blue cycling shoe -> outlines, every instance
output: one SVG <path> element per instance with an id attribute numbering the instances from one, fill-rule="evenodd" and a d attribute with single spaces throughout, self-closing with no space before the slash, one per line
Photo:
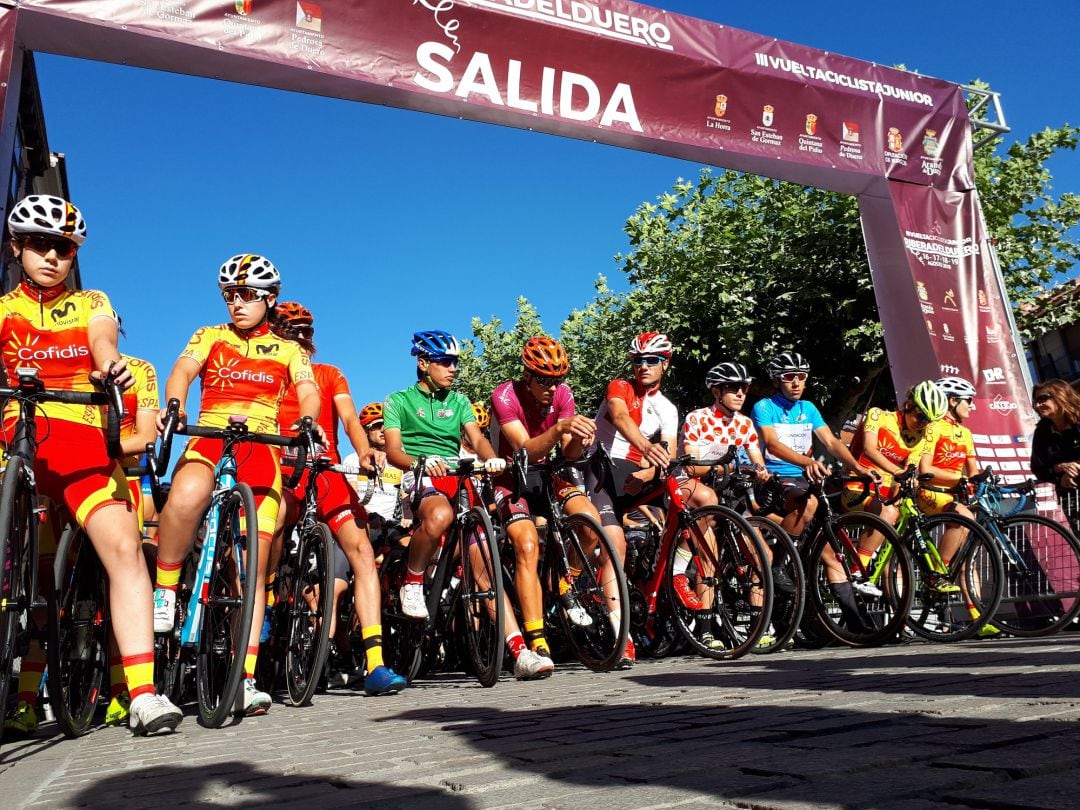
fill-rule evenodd
<path id="1" fill-rule="evenodd" d="M 400 692 L 408 685 L 406 679 L 386 666 L 378 666 L 367 675 L 364 680 L 364 689 L 366 694 L 370 696 L 393 694 Z"/>

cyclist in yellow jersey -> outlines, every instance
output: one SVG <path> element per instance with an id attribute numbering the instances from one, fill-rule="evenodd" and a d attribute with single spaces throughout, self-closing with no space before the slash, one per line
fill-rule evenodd
<path id="1" fill-rule="evenodd" d="M 112 631 L 123 659 L 122 665 L 131 699 L 129 726 L 137 735 L 175 729 L 183 715 L 166 697 L 156 695 L 153 683 L 153 642 L 150 609 L 150 582 L 141 552 L 138 524 L 121 466 L 107 455 L 104 432 L 105 416 L 102 407 L 42 403 L 37 412 L 38 445 L 34 467 L 39 493 L 63 504 L 87 534 L 111 582 L 123 584 L 109 590 Z M 80 211 L 66 200 L 49 195 L 32 195 L 15 204 L 8 218 L 12 252 L 23 269 L 23 278 L 18 287 L 0 299 L 0 350 L 7 382 L 14 382 L 20 367 L 33 367 L 46 388 L 74 391 L 93 391 L 92 381 L 110 377 L 122 388 L 131 387 L 132 375 L 118 349 L 118 326 L 107 296 L 96 290 L 71 290 L 66 286 L 78 248 L 86 241 L 86 226 Z"/>
<path id="2" fill-rule="evenodd" d="M 198 329 L 177 361 L 166 383 L 165 399 L 185 402 L 192 382 L 201 380 L 200 427 L 226 428 L 232 415 L 245 415 L 250 432 L 278 433 L 278 408 L 289 385 L 295 386 L 301 417 L 318 418 L 321 399 L 312 374 L 310 357 L 297 343 L 280 338 L 269 330 L 282 280 L 277 269 L 266 257 L 243 253 L 224 262 L 217 278 L 230 318 L 230 323 Z M 223 440 L 199 438 L 190 441 L 174 472 L 169 498 L 160 516 L 156 587 L 154 595 L 154 632 L 163 633 L 174 629 L 176 591 L 183 561 L 191 549 L 199 525 L 211 499 L 215 466 L 223 454 Z M 259 558 L 256 567 L 256 593 L 263 593 L 281 497 L 281 477 L 277 451 L 268 446 L 250 442 L 237 457 L 237 477 L 252 487 L 258 514 Z M 266 600 L 256 598 L 238 710 L 250 716 L 267 713 L 271 703 L 270 695 L 255 688 L 255 671 Z M 164 429 L 165 410 L 158 415 L 158 429 Z"/>

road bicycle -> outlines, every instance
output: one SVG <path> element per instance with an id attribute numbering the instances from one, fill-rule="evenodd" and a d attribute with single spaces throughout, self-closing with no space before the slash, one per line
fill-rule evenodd
<path id="1" fill-rule="evenodd" d="M 473 459 L 459 459 L 446 478 L 458 478 L 451 501 L 456 514 L 425 574 L 425 594 L 429 617 L 422 621 L 405 616 L 401 609 L 399 593 L 407 567 L 407 551 L 401 544 L 384 562 L 380 572 L 383 603 L 384 653 L 388 666 L 411 681 L 425 668 L 432 672 L 457 664 L 471 672 L 482 686 L 491 687 L 498 681 L 504 659 L 504 593 L 497 537 L 485 505 L 491 499 L 482 495 L 479 488 L 489 485 L 487 474 Z M 411 499 L 412 511 L 416 513 L 428 474 L 423 472 L 426 458 L 421 455 L 416 464 Z"/>
<path id="2" fill-rule="evenodd" d="M 1080 540 L 1063 524 L 1033 511 L 1033 498 L 1036 482 L 1030 481 L 1017 485 L 1005 485 L 988 466 L 983 472 L 968 481 L 975 489 L 969 494 L 969 486 L 957 487 L 962 499 L 973 511 L 978 522 L 999 545 L 1004 569 L 1004 590 L 1000 604 L 992 620 L 994 626 L 1018 637 L 1033 637 L 1049 635 L 1070 625 L 1080 613 Z"/>
<path id="3" fill-rule="evenodd" d="M 896 530 L 880 517 L 865 511 L 838 512 L 831 501 L 842 494 L 844 484 L 855 483 L 863 486 L 860 502 L 865 502 L 876 482 L 868 476 L 843 477 L 835 473 L 826 479 L 809 483 L 808 493 L 817 499 L 817 508 L 800 541 L 807 586 L 806 609 L 803 624 L 809 639 L 821 638 L 820 630 L 846 645 L 857 647 L 878 646 L 897 638 L 909 614 L 913 596 L 913 564 L 907 547 L 901 542 Z M 874 548 L 870 561 L 865 564 L 859 556 L 860 541 L 865 551 Z"/>
<path id="4" fill-rule="evenodd" d="M 921 486 L 933 491 L 953 493 L 955 488 L 938 488 L 929 483 L 931 474 L 918 475 L 916 468 L 912 467 L 894 477 L 895 494 L 884 502 L 900 507 L 896 530 L 911 553 L 914 569 L 911 584 L 912 601 L 907 617 L 907 626 L 920 637 L 935 641 L 957 641 L 975 636 L 990 621 L 998 609 L 1004 590 L 1004 572 L 1001 552 L 997 543 L 975 520 L 951 511 L 928 515 L 919 510 L 916 500 L 917 488 Z M 964 536 L 950 558 L 944 557 L 940 549 L 949 532 Z"/>
<path id="5" fill-rule="evenodd" d="M 649 502 L 662 495 L 664 503 L 664 519 L 657 521 L 657 533 L 649 533 L 641 548 L 628 542 L 626 568 L 630 590 L 631 631 L 637 647 L 649 655 L 660 655 L 673 651 L 677 636 L 698 653 L 717 660 L 741 657 L 752 649 L 767 629 L 773 601 L 773 584 L 767 546 L 745 518 L 732 508 L 720 505 L 689 509 L 682 495 L 677 471 L 687 466 L 708 467 L 730 463 L 733 457 L 704 462 L 687 455 L 674 459 L 658 480 L 637 495 L 620 497 L 617 505 L 624 514 L 649 508 Z M 676 591 L 674 568 L 677 550 L 689 551 L 691 559 L 686 571 L 688 583 L 698 597 L 701 608 L 686 607 Z M 709 635 L 719 641 L 720 645 L 709 644 Z"/>
<path id="6" fill-rule="evenodd" d="M 252 442 L 282 447 L 294 446 L 296 437 L 249 432 L 244 416 L 230 416 L 227 428 L 212 428 L 179 425 L 179 400 L 172 399 L 168 405 L 162 437 L 163 457 L 167 460 L 174 435 L 222 440 L 222 455 L 215 467 L 212 495 L 193 549 L 182 565 L 173 631 L 155 635 L 155 684 L 159 692 L 178 704 L 190 689 L 190 680 L 194 677 L 200 724 L 213 728 L 220 727 L 231 714 L 239 693 L 256 597 L 255 578 L 250 566 L 258 563 L 258 518 L 252 488 L 237 479 L 236 449 L 242 444 Z M 294 475 L 298 476 L 303 467 L 297 467 Z M 285 486 L 295 486 L 295 479 Z"/>
<path id="7" fill-rule="evenodd" d="M 39 505 L 37 485 L 33 469 L 38 444 L 49 436 L 38 438 L 35 417 L 38 404 L 53 402 L 107 407 L 106 447 L 110 458 L 120 458 L 120 421 L 123 415 L 122 391 L 110 380 L 105 380 L 103 392 L 80 392 L 45 389 L 37 368 L 17 367 L 15 371 L 16 384 L 12 387 L 0 387 L 0 399 L 6 404 L 17 403 L 18 411 L 5 454 L 6 464 L 0 489 L 0 707 L 6 707 L 14 661 L 27 653 L 32 638 L 40 636 L 40 628 L 33 614 L 50 605 L 39 593 L 39 560 L 38 527 L 45 514 L 45 508 Z M 92 615 L 88 614 L 86 627 L 93 625 L 97 640 L 88 639 L 85 649 L 86 667 L 68 667 L 65 684 L 50 701 L 62 710 L 69 701 L 77 706 L 90 705 L 91 717 L 96 701 L 102 655 L 107 659 L 104 647 L 107 607 L 103 595 L 97 595 Z M 48 619 L 46 649 L 60 647 L 56 640 L 60 630 L 56 618 Z M 46 599 L 55 601 L 51 581 Z M 73 735 L 77 727 L 64 727 L 64 732 Z"/>

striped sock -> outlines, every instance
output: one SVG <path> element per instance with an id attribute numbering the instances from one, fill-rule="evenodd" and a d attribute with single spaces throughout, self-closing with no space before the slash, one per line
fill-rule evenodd
<path id="1" fill-rule="evenodd" d="M 259 649 L 259 644 L 248 646 L 245 657 L 244 668 L 244 679 L 253 679 L 255 676 L 255 671 Z"/>
<path id="2" fill-rule="evenodd" d="M 157 563 L 156 578 L 156 583 L 155 587 L 173 591 L 175 592 L 178 588 L 183 562 L 167 563 L 163 562 L 159 559 Z"/>
<path id="3" fill-rule="evenodd" d="M 514 632 L 506 637 L 506 644 L 513 658 L 516 660 L 520 654 L 527 649 L 523 638 L 521 632 Z"/>
<path id="4" fill-rule="evenodd" d="M 144 694 L 155 694 L 155 689 L 153 681 L 154 669 L 154 655 L 153 650 L 145 653 L 122 657 L 122 664 L 129 694 L 132 701 Z"/>
<path id="5" fill-rule="evenodd" d="M 544 623 L 543 619 L 526 621 L 524 624 L 525 631 L 524 636 L 528 643 L 530 649 L 543 655 L 549 655 L 549 646 L 544 635 Z"/>
<path id="6" fill-rule="evenodd" d="M 116 698 L 127 690 L 123 657 L 116 655 L 110 656 L 109 665 L 110 698 Z"/>
<path id="7" fill-rule="evenodd" d="M 23 657 L 18 683 L 18 690 L 17 701 L 26 703 L 36 708 L 38 701 L 38 695 L 44 671 L 46 666 L 44 661 L 28 660 L 28 657 Z M 35 651 L 40 652 L 39 648 Z"/>
<path id="8" fill-rule="evenodd" d="M 407 567 L 407 573 L 404 582 L 406 584 L 418 584 L 423 585 L 424 577 L 424 571 L 415 572 L 409 567 Z"/>
<path id="9" fill-rule="evenodd" d="M 384 665 L 382 646 L 383 641 L 381 624 L 365 626 L 361 631 L 365 652 L 367 671 L 369 674 L 376 668 Z"/>

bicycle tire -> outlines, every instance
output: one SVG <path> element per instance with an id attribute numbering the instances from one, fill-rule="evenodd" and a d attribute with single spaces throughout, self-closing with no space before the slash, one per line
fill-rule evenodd
<path id="1" fill-rule="evenodd" d="M 838 641 L 852 647 L 877 647 L 896 638 L 904 626 L 911 603 L 912 564 L 910 554 L 891 525 L 875 515 L 864 512 L 849 512 L 833 518 L 832 530 L 839 538 L 835 542 L 824 526 L 815 536 L 809 547 L 805 560 L 807 579 L 807 611 L 815 614 L 817 625 Z M 851 595 L 855 605 L 842 605 L 829 582 L 827 569 L 822 554 L 834 554 L 842 564 L 851 582 L 851 571 L 859 569 L 856 551 L 860 534 L 866 531 L 878 532 L 885 538 L 874 556 L 890 552 L 887 575 L 879 585 L 882 592 L 880 596 L 867 595 L 852 588 Z"/>
<path id="2" fill-rule="evenodd" d="M 329 528 L 323 523 L 317 523 L 311 530 L 301 535 L 297 553 L 297 563 L 290 589 L 288 633 L 285 660 L 285 672 L 290 700 L 295 707 L 309 703 L 321 677 L 329 649 L 329 627 L 334 605 L 334 585 L 330 562 L 334 540 Z M 307 602 L 300 594 L 305 579 L 317 581 L 320 589 L 317 610 L 313 613 Z"/>
<path id="3" fill-rule="evenodd" d="M 686 571 L 700 574 L 697 578 L 711 607 L 696 611 L 684 607 L 676 593 L 672 571 L 679 542 L 671 543 L 663 585 L 675 624 L 686 641 L 696 652 L 716 660 L 735 659 L 748 653 L 756 644 L 768 626 L 773 597 L 771 572 L 767 564 L 768 554 L 762 539 L 742 515 L 726 506 L 705 506 L 693 511 L 689 518 L 689 528 L 679 534 L 690 539 L 692 556 L 699 561 Z M 707 519 L 713 521 L 713 534 L 716 543 L 715 570 L 711 576 L 703 573 L 701 559 L 711 555 L 704 538 L 699 535 L 698 522 Z M 715 637 L 724 644 L 724 648 L 712 648 L 697 636 L 705 630 L 715 630 Z M 752 605 L 754 588 L 761 590 L 761 605 Z M 714 582 L 710 591 L 709 580 Z"/>
<path id="4" fill-rule="evenodd" d="M 108 682 L 108 609 L 104 569 L 88 537 L 81 528 L 68 523 L 61 535 L 53 568 L 53 587 L 48 599 L 49 615 L 47 651 L 47 682 L 50 702 L 56 722 L 64 735 L 72 739 L 86 734 L 92 726 L 103 684 Z"/>
<path id="5" fill-rule="evenodd" d="M 904 536 L 911 548 L 915 548 L 911 535 L 917 529 L 925 530 L 932 538 L 935 547 L 947 524 L 961 525 L 968 530 L 968 537 L 961 549 L 961 553 L 949 566 L 956 574 L 946 579 L 962 589 L 952 593 L 941 593 L 934 585 L 946 577 L 934 573 L 922 554 L 914 554 L 913 602 L 909 612 L 908 627 L 917 635 L 927 640 L 946 642 L 965 640 L 975 635 L 993 618 L 1000 602 L 1004 585 L 1003 563 L 997 542 L 974 520 L 954 513 L 941 513 L 922 517 L 908 525 Z M 968 601 L 975 605 L 976 617 L 971 616 Z"/>
<path id="6" fill-rule="evenodd" d="M 419 675 L 423 661 L 423 647 L 425 623 L 405 616 L 401 610 L 399 591 L 406 574 L 408 551 L 406 547 L 398 546 L 387 555 L 379 569 L 380 590 L 382 597 L 383 652 L 386 665 L 405 678 L 410 684 Z"/>
<path id="7" fill-rule="evenodd" d="M 774 592 L 770 623 L 772 627 L 771 640 L 764 643 L 764 636 L 753 649 L 754 654 L 765 654 L 783 649 L 791 642 L 798 630 L 804 612 L 806 587 L 805 572 L 796 546 L 789 534 L 777 523 L 763 516 L 749 516 L 746 521 L 756 530 L 770 550 L 774 572 Z M 794 589 L 791 593 L 782 592 L 776 583 L 775 570 L 779 567 L 791 581 Z"/>
<path id="8" fill-rule="evenodd" d="M 196 686 L 201 725 L 212 728 L 220 727 L 233 712 L 242 677 L 256 597 L 254 566 L 258 565 L 258 536 L 257 513 L 251 488 L 239 481 L 219 502 L 218 536 L 202 613 L 196 667 Z M 247 565 L 236 558 L 242 548 L 246 554 Z"/>
<path id="9" fill-rule="evenodd" d="M 625 647 L 630 625 L 629 594 L 625 575 L 612 542 L 600 523 L 589 513 L 577 513 L 564 516 L 558 528 L 564 542 L 582 562 L 582 570 L 571 585 L 571 590 L 577 602 L 587 613 L 592 623 L 586 628 L 573 623 L 558 602 L 558 580 L 561 574 L 553 568 L 548 592 L 551 605 L 550 613 L 556 615 L 560 630 L 578 660 L 589 669 L 595 671 L 609 671 L 617 664 Z M 620 623 L 617 629 L 611 624 L 609 607 L 603 589 L 609 574 L 614 577 L 620 605 Z M 596 551 L 590 560 L 583 549 L 577 532 L 582 529 L 593 532 L 599 538 Z M 605 559 L 609 561 L 607 566 L 602 565 Z"/>
<path id="10" fill-rule="evenodd" d="M 195 573 L 195 559 L 190 553 L 184 560 L 176 596 L 176 614 L 173 630 L 167 633 L 154 634 L 154 681 L 157 694 L 163 695 L 176 705 L 182 705 L 191 689 L 185 689 L 189 684 L 184 675 L 189 669 L 188 660 L 181 642 L 181 633 L 185 620 Z"/>
<path id="11" fill-rule="evenodd" d="M 478 682 L 485 687 L 495 686 L 502 669 L 504 654 L 504 608 L 502 570 L 498 548 L 498 541 L 487 512 L 478 507 L 471 507 L 455 524 L 456 548 L 460 549 L 462 574 L 457 602 L 461 628 L 465 638 L 467 654 Z"/>
<path id="12" fill-rule="evenodd" d="M 1017 637 L 1037 637 L 1051 635 L 1069 625 L 1080 613 L 1080 540 L 1062 524 L 1042 515 L 1017 515 L 992 521 L 1004 533 L 1007 541 L 1024 561 L 1024 568 L 1019 566 L 1009 553 L 1002 554 L 1005 588 L 1001 603 L 992 621 L 994 625 Z"/>
<path id="13" fill-rule="evenodd" d="M 36 550 L 34 527 L 28 516 L 32 514 L 28 488 L 24 485 L 26 477 L 24 460 L 17 455 L 8 459 L 0 491 L 0 590 L 0 597 L 4 606 L 0 611 L 0 710 L 6 710 L 15 659 L 23 654 L 21 648 L 28 640 L 29 604 L 31 596 L 31 572 L 27 552 Z M 3 736 L 3 728 L 0 722 L 0 742 Z M 13 610 L 8 605 L 22 606 Z"/>

